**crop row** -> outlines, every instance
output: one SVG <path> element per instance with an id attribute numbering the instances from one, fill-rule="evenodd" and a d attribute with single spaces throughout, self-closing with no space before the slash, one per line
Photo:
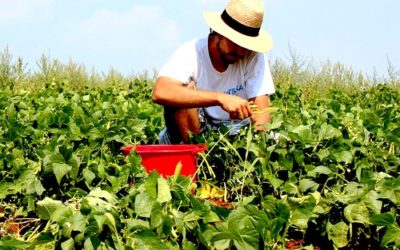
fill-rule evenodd
<path id="1" fill-rule="evenodd" d="M 394 248 L 400 245 L 399 207 L 400 125 L 400 92 L 386 85 L 372 86 L 356 92 L 330 91 L 321 98 L 305 98 L 301 86 L 291 85 L 271 97 L 276 109 L 268 130 L 281 135 L 278 139 L 269 133 L 254 132 L 251 127 L 241 130 L 238 135 L 229 136 L 225 127 L 191 139 L 193 143 L 205 143 L 209 149 L 199 157 L 198 181 L 193 185 L 188 178 L 176 175 L 164 180 L 154 172 L 149 175 L 142 168 L 139 155 L 132 153 L 126 158 L 120 153 L 123 145 L 157 143 L 157 135 L 163 126 L 161 107 L 151 103 L 151 82 L 143 81 L 128 86 L 112 85 L 75 89 L 61 82 L 52 82 L 37 90 L 2 90 L 0 96 L 0 248 L 9 249 L 53 248 L 72 249 L 214 249 L 282 249 L 295 242 L 299 245 L 324 249 L 343 248 L 351 249 Z"/>

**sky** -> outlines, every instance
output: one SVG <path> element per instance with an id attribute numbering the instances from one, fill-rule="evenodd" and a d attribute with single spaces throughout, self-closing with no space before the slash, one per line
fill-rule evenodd
<path id="1" fill-rule="evenodd" d="M 222 11 L 228 0 L 116 0 L 0 0 L 0 52 L 8 49 L 14 60 L 19 57 L 23 59 L 29 69 L 33 71 L 37 70 L 37 62 L 43 54 L 66 64 L 69 60 L 83 65 L 88 69 L 107 73 L 111 68 L 127 75 L 158 71 L 177 47 L 185 41 L 206 36 L 209 30 L 202 16 L 203 11 Z M 400 30 L 399 0 L 264 0 L 265 14 L 262 28 L 271 34 L 275 45 L 268 54 L 271 61 L 279 59 L 289 63 L 291 56 L 295 55 L 317 66 L 327 61 L 334 63 L 338 62 L 355 71 L 371 75 L 386 76 L 389 68 L 400 69 Z"/>

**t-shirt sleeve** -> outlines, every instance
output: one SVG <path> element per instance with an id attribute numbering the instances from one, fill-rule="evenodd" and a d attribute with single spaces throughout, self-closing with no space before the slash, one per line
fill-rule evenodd
<path id="1" fill-rule="evenodd" d="M 274 94 L 275 90 L 273 80 L 268 61 L 265 53 L 257 53 L 248 63 L 245 77 L 246 79 L 246 90 L 248 98 L 252 98 L 257 96 Z"/>
<path id="2" fill-rule="evenodd" d="M 166 63 L 162 67 L 158 75 L 159 76 L 165 76 L 173 78 L 178 80 L 185 84 L 189 82 L 193 78 L 195 71 L 196 73 L 197 58 L 194 47 L 193 42 L 187 42 L 177 49 L 175 51 Z"/>

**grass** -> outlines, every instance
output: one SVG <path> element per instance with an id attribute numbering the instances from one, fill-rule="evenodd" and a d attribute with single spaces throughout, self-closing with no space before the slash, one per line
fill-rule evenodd
<path id="1" fill-rule="evenodd" d="M 356 92 L 381 83 L 389 85 L 395 89 L 400 91 L 400 70 L 396 70 L 392 64 L 388 61 L 388 65 L 387 76 L 379 76 L 375 73 L 374 75 L 370 76 L 362 72 L 355 72 L 350 66 L 346 66 L 338 62 L 334 63 L 328 60 L 318 65 L 309 61 L 292 50 L 290 50 L 290 63 L 285 63 L 282 59 L 277 59 L 270 62 L 272 74 L 274 79 L 276 89 L 286 92 L 294 85 L 301 86 L 302 90 L 301 98 L 303 103 L 307 100 L 313 100 L 324 97 L 330 90 L 334 89 L 338 91 Z M 52 59 L 49 55 L 42 55 L 37 61 L 37 71 L 32 71 L 21 57 L 14 59 L 7 46 L 0 54 L 0 86 L 3 89 L 32 89 L 41 88 L 49 84 L 57 83 L 61 83 L 69 85 L 75 89 L 86 88 L 108 85 L 121 85 L 130 87 L 137 82 L 150 81 L 154 81 L 157 72 L 144 72 L 139 75 L 123 75 L 115 69 L 111 69 L 107 72 L 98 72 L 94 69 L 88 70 L 84 65 L 75 63 L 71 58 L 67 63 L 63 63 L 56 59 Z"/>
<path id="2" fill-rule="evenodd" d="M 400 91 L 400 70 L 396 70 L 392 64 L 388 61 L 387 76 L 378 76 L 376 72 L 372 76 L 361 72 L 356 72 L 349 66 L 344 65 L 339 62 L 332 62 L 328 60 L 318 65 L 297 54 L 291 50 L 290 53 L 290 63 L 286 64 L 283 60 L 277 59 L 271 63 L 271 69 L 276 88 L 286 92 L 293 85 L 300 85 L 302 88 L 302 98 L 308 100 L 322 97 L 332 90 L 344 91 L 348 93 L 353 93 L 381 83 L 387 84 Z"/>
<path id="3" fill-rule="evenodd" d="M 138 82 L 148 82 L 154 80 L 156 75 L 155 73 L 144 72 L 138 75 L 130 75 L 126 76 L 122 74 L 117 70 L 112 68 L 107 72 L 98 72 L 94 69 L 88 70 L 84 65 L 76 63 L 71 59 L 65 64 L 56 59 L 52 59 L 49 55 L 43 55 L 36 61 L 37 67 L 37 71 L 32 71 L 24 61 L 23 58 L 18 57 L 15 61 L 7 46 L 0 54 L 0 86 L 3 90 L 8 89 L 12 90 L 25 89 L 33 90 L 42 88 L 52 84 L 64 84 L 76 90 L 102 86 L 119 85 L 129 87 Z"/>

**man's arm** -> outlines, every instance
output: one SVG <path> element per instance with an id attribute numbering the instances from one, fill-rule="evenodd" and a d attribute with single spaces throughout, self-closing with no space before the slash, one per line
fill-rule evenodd
<path id="1" fill-rule="evenodd" d="M 186 87 L 180 81 L 167 77 L 158 77 L 153 89 L 152 100 L 156 103 L 166 106 L 185 108 L 192 108 L 214 106 L 220 106 L 230 114 L 231 119 L 243 119 L 252 115 L 251 109 L 248 101 L 240 97 L 226 94 L 219 92 L 200 90 Z"/>
<path id="2" fill-rule="evenodd" d="M 255 114 L 251 117 L 253 122 L 255 123 L 255 129 L 258 130 L 266 130 L 265 126 L 264 125 L 270 122 L 271 117 L 270 113 L 266 112 L 262 112 L 267 108 L 270 107 L 270 99 L 268 95 L 261 95 L 263 96 L 258 96 L 254 98 L 251 98 L 249 101 L 254 103 L 258 108 L 260 112 L 259 114 Z"/>
<path id="3" fill-rule="evenodd" d="M 153 102 L 166 106 L 176 107 L 183 108 L 195 108 L 203 106 L 211 106 L 218 105 L 218 93 L 196 90 L 194 88 L 190 88 L 186 87 L 183 83 L 175 79 L 168 77 L 158 77 L 156 80 L 155 85 L 153 89 L 152 98 Z"/>

